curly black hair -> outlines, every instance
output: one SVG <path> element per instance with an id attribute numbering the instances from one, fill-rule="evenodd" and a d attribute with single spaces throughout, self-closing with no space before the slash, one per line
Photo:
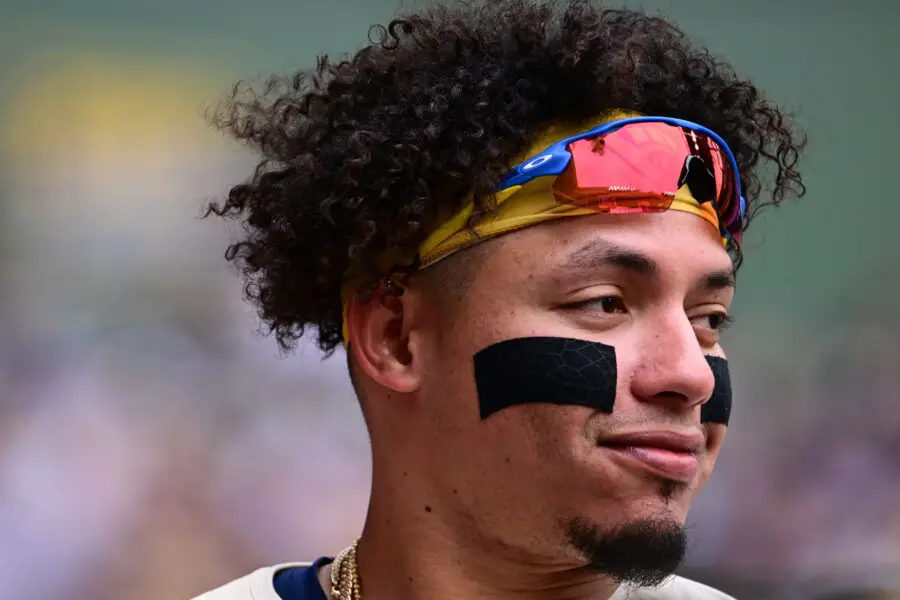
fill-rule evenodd
<path id="1" fill-rule="evenodd" d="M 749 206 L 747 222 L 763 207 L 806 192 L 796 166 L 806 138 L 784 111 L 764 97 L 750 81 L 739 78 L 728 64 L 692 44 L 674 24 L 639 11 L 598 7 L 586 1 L 486 0 L 434 6 L 370 29 L 369 44 L 347 59 L 335 61 L 321 55 L 314 70 L 270 78 L 260 90 L 240 83 L 214 113 L 213 124 L 256 149 L 264 157 L 249 180 L 232 188 L 226 199 L 210 204 L 206 212 L 242 222 L 244 237 L 228 247 L 225 257 L 243 273 L 246 296 L 257 306 L 263 322 L 286 351 L 310 328 L 317 330 L 319 347 L 328 355 L 341 343 L 341 289 L 349 269 L 368 282 L 380 280 L 385 274 L 373 259 L 390 248 L 398 253 L 398 269 L 415 265 L 417 249 L 443 215 L 459 209 L 467 192 L 475 191 L 476 218 L 494 209 L 493 189 L 514 158 L 529 148 L 531 136 L 541 127 L 555 121 L 578 122 L 615 108 L 697 121 L 722 135 L 735 153 Z"/>

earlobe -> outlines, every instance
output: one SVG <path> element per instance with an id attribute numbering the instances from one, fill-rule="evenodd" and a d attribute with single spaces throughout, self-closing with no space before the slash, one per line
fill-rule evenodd
<path id="1" fill-rule="evenodd" d="M 380 385 L 395 392 L 404 393 L 415 391 L 419 385 L 418 363 L 410 343 L 409 328 L 410 314 L 414 301 L 399 284 L 389 279 L 380 283 L 369 297 L 354 296 L 348 307 L 347 316 L 351 339 L 350 349 L 362 373 Z"/>

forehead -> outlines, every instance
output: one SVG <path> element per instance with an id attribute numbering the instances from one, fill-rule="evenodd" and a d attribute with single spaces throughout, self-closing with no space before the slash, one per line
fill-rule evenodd
<path id="1" fill-rule="evenodd" d="M 497 267 L 511 267 L 521 275 L 547 273 L 563 276 L 566 272 L 595 270 L 612 249 L 619 254 L 649 259 L 664 281 L 688 280 L 704 276 L 711 272 L 728 272 L 732 267 L 731 258 L 725 250 L 718 232 L 705 221 L 694 215 L 677 211 L 651 214 L 603 214 L 559 219 L 509 234 L 498 240 L 498 251 L 490 253 L 489 261 Z"/>

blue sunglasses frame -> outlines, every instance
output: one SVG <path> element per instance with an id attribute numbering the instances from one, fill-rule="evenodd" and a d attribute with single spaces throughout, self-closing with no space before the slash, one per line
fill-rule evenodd
<path id="1" fill-rule="evenodd" d="M 739 201 L 740 220 L 743 224 L 746 213 L 746 201 L 743 195 L 737 162 L 729 146 L 718 134 L 699 124 L 678 118 L 646 116 L 621 119 L 602 124 L 582 133 L 555 142 L 537 155 L 515 166 L 502 177 L 498 185 L 498 192 L 516 185 L 523 185 L 539 177 L 548 176 L 557 176 L 563 173 L 573 157 L 568 149 L 569 144 L 584 139 L 598 137 L 615 131 L 625 126 L 636 123 L 662 123 L 695 131 L 708 137 L 716 142 L 728 160 L 735 178 L 736 191 Z M 724 229 L 721 233 L 731 241 L 732 235 Z"/>

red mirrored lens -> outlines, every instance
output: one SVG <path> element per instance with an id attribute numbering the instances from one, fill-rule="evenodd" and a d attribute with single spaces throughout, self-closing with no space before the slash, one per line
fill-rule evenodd
<path id="1" fill-rule="evenodd" d="M 603 211 L 662 211 L 668 208 L 677 190 L 686 183 L 698 202 L 715 202 L 721 225 L 727 231 L 740 228 L 739 207 L 730 163 L 715 140 L 693 130 L 659 122 L 631 123 L 600 137 L 579 140 L 568 145 L 573 160 L 553 184 L 554 193 L 560 201 L 595 207 Z"/>

